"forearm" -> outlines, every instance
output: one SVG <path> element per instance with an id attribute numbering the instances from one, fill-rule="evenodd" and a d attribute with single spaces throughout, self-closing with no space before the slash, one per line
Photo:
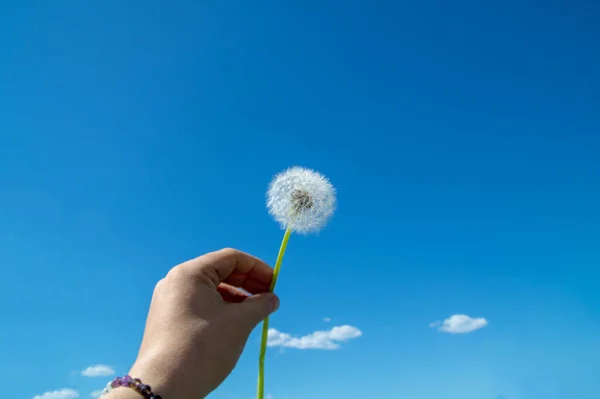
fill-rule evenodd
<path id="1" fill-rule="evenodd" d="M 141 395 L 132 389 L 123 387 L 118 388 L 113 390 L 103 396 L 102 395 L 102 399 L 141 399 L 142 397 Z"/>

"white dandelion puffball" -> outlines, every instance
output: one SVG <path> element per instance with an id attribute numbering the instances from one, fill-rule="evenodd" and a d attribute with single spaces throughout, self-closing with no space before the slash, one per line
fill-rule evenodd
<path id="1" fill-rule="evenodd" d="M 334 212 L 336 203 L 335 189 L 326 177 L 315 171 L 300 167 L 292 167 L 274 177 L 267 192 L 267 205 L 270 215 L 286 229 L 290 228 L 294 231 L 303 234 L 319 231 L 325 225 Z"/>

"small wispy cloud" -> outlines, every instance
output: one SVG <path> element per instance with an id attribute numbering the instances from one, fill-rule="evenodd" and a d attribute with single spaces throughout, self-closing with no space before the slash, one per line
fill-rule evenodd
<path id="1" fill-rule="evenodd" d="M 457 334 L 468 333 L 482 328 L 488 325 L 488 321 L 484 318 L 473 318 L 467 315 L 461 314 L 455 314 L 444 320 L 430 323 L 429 327 L 436 328 L 441 332 Z"/>
<path id="2" fill-rule="evenodd" d="M 90 396 L 94 398 L 96 398 L 100 397 L 101 394 L 102 396 L 103 390 L 96 390 L 98 391 L 94 391 L 90 393 Z"/>
<path id="3" fill-rule="evenodd" d="M 327 323 L 331 322 L 332 319 L 329 317 L 325 317 L 324 316 L 323 321 Z"/>
<path id="4" fill-rule="evenodd" d="M 40 395 L 36 395 L 33 399 L 73 399 L 79 397 L 79 392 L 72 389 L 67 388 L 53 391 L 48 391 Z"/>
<path id="5" fill-rule="evenodd" d="M 97 365 L 93 365 L 88 367 L 80 373 L 82 375 L 86 377 L 94 377 L 109 376 L 114 374 L 115 370 L 111 367 L 106 365 L 99 364 Z"/>
<path id="6" fill-rule="evenodd" d="M 311 349 L 334 350 L 340 348 L 340 344 L 349 340 L 362 336 L 362 332 L 355 327 L 348 325 L 334 327 L 326 331 L 316 331 L 308 335 L 296 337 L 289 334 L 281 332 L 273 328 L 269 329 L 267 345 L 271 347 L 278 347 L 301 349 Z"/>

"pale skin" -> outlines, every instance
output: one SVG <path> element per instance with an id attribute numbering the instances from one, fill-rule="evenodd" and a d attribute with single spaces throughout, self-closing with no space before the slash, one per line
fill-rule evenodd
<path id="1" fill-rule="evenodd" d="M 197 399 L 205 397 L 223 382 L 235 366 L 244 348 L 249 335 L 256 326 L 279 307 L 279 299 L 273 294 L 268 292 L 274 270 L 261 260 L 248 254 L 232 249 L 224 249 L 216 252 L 209 253 L 176 266 L 156 285 L 147 319 L 144 335 L 137 358 L 129 373 L 131 377 L 138 378 L 164 399 Z M 143 397 L 131 388 L 119 387 L 106 394 L 102 399 L 139 399 Z"/>

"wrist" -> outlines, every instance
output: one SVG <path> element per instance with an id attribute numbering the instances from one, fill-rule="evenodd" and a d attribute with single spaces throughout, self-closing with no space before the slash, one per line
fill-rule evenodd
<path id="1" fill-rule="evenodd" d="M 133 377 L 129 374 L 125 376 L 116 378 L 107 385 L 101 397 L 105 399 L 163 399 L 162 395 L 157 392 L 166 392 L 165 384 L 158 384 L 156 389 L 149 384 L 145 383 L 149 380 L 147 379 L 142 380 L 141 378 Z"/>
<path id="2" fill-rule="evenodd" d="M 145 384 L 150 385 L 154 394 L 159 395 L 164 399 L 199 399 L 204 398 L 219 384 L 215 384 L 215 376 L 211 373 L 214 369 L 207 366 L 211 363 L 206 359 L 201 365 L 195 364 L 185 359 L 185 356 L 176 351 L 169 353 L 165 351 L 157 351 L 150 353 L 148 351 L 137 358 L 129 373 L 132 378 L 138 378 Z"/>
<path id="3" fill-rule="evenodd" d="M 161 363 L 153 362 L 147 362 L 138 360 L 132 367 L 128 374 L 133 378 L 136 378 L 142 381 L 143 384 L 150 386 L 154 395 L 160 395 L 161 398 L 166 399 L 186 399 L 182 392 L 177 392 L 178 385 L 175 375 L 171 375 L 168 371 L 156 365 Z M 140 395 L 137 399 L 143 399 Z"/>

